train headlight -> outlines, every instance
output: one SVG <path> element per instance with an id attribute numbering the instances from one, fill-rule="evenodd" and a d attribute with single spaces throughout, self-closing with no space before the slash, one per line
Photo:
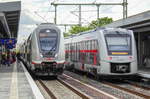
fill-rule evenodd
<path id="1" fill-rule="evenodd" d="M 111 55 L 109 58 L 108 56 L 108 60 L 112 60 L 112 59 Z"/>
<path id="2" fill-rule="evenodd" d="M 55 57 L 59 56 L 57 55 L 59 54 L 55 54 Z"/>
<path id="3" fill-rule="evenodd" d="M 41 55 L 40 53 L 40 57 L 43 57 L 42 53 Z"/>
<path id="4" fill-rule="evenodd" d="M 55 57 L 59 56 L 57 55 L 59 54 L 55 54 Z"/>
<path id="5" fill-rule="evenodd" d="M 130 61 L 133 57 L 131 56 L 129 56 Z"/>

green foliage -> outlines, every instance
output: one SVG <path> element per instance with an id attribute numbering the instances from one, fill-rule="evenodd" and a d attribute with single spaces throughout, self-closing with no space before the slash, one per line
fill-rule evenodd
<path id="1" fill-rule="evenodd" d="M 113 19 L 112 18 L 104 17 L 102 18 L 100 18 L 91 22 L 91 23 L 86 26 L 80 26 L 78 25 L 72 26 L 70 30 L 69 29 L 69 33 L 65 33 L 64 36 L 66 37 L 73 34 L 78 34 L 76 33 L 87 31 L 95 28 L 98 27 L 105 26 L 103 25 L 109 24 L 113 22 Z"/>
<path id="2" fill-rule="evenodd" d="M 104 17 L 102 18 L 100 18 L 96 20 L 91 22 L 89 25 L 89 27 L 94 28 L 103 26 L 107 24 L 109 24 L 113 22 L 113 19 L 112 18 Z"/>
<path id="3" fill-rule="evenodd" d="M 65 37 L 69 36 L 69 33 L 64 33 L 64 37 Z"/>
<path id="4" fill-rule="evenodd" d="M 77 34 L 77 33 L 89 30 L 90 28 L 86 26 L 82 26 L 76 25 L 74 27 L 73 25 L 69 31 L 69 33 L 73 34 Z"/>

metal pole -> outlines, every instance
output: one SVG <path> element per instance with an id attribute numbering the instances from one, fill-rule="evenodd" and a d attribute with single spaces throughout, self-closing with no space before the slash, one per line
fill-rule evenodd
<path id="1" fill-rule="evenodd" d="M 142 57 L 141 48 L 141 39 L 142 41 L 141 37 L 141 33 L 139 31 L 138 34 L 138 57 L 139 55 L 138 60 L 139 64 L 138 62 L 139 66 L 143 65 L 141 63 L 141 58 L 142 60 L 141 55 Z"/>
<path id="2" fill-rule="evenodd" d="M 82 25 L 81 20 L 81 5 L 94 5 L 98 6 L 103 5 L 122 5 L 123 7 L 123 19 L 127 18 L 127 4 L 128 6 L 127 0 L 123 0 L 123 2 L 121 3 L 58 3 L 54 2 L 50 4 L 55 6 L 55 7 L 58 5 L 78 5 L 79 7 L 79 25 Z M 99 18 L 99 7 L 97 7 L 98 12 L 97 13 L 97 18 Z M 56 8 L 55 9 L 55 24 L 56 22 Z"/>
<path id="3" fill-rule="evenodd" d="M 15 33 L 12 32 L 10 37 L 11 39 L 14 35 L 13 34 Z"/>
<path id="4" fill-rule="evenodd" d="M 123 19 L 127 18 L 127 0 L 123 0 Z"/>
<path id="5" fill-rule="evenodd" d="M 128 5 L 127 0 L 126 0 L 125 11 L 126 9 L 125 13 L 126 11 L 126 19 L 128 14 L 127 10 L 128 12 L 127 5 Z"/>
<path id="6" fill-rule="evenodd" d="M 81 5 L 79 5 L 79 24 L 81 27 Z"/>
<path id="7" fill-rule="evenodd" d="M 101 5 L 97 5 L 97 19 L 99 19 L 99 6 Z"/>
<path id="8" fill-rule="evenodd" d="M 55 5 L 55 14 L 54 23 L 57 24 L 57 5 Z"/>
<path id="9" fill-rule="evenodd" d="M 65 27 L 65 34 L 66 32 L 66 25 L 64 25 Z"/>

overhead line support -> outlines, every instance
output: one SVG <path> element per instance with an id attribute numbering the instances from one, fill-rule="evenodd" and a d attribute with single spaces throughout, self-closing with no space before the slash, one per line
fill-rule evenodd
<path id="1" fill-rule="evenodd" d="M 78 5 L 79 7 L 79 25 L 83 24 L 81 22 L 81 13 L 82 15 L 81 11 L 82 13 L 81 9 L 82 4 L 83 5 L 87 6 L 86 5 L 90 6 L 88 5 L 93 5 L 97 6 L 97 20 L 99 17 L 99 6 L 104 5 L 122 5 L 123 7 L 123 19 L 127 18 L 127 4 L 128 6 L 127 0 L 123 0 L 123 2 L 121 3 L 62 3 L 52 2 L 51 5 L 54 5 L 55 9 L 55 14 L 54 23 L 57 24 L 57 6 L 60 5 Z"/>

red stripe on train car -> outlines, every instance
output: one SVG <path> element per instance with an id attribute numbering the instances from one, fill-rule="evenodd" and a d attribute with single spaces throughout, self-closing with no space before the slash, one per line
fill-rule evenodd
<path id="1" fill-rule="evenodd" d="M 94 53 L 94 61 L 93 65 L 96 65 L 97 64 L 97 60 L 96 53 Z"/>
<path id="2" fill-rule="evenodd" d="M 95 50 L 68 50 L 64 51 L 67 53 L 71 52 L 69 53 L 74 52 L 79 52 L 92 53 L 97 53 L 99 51 Z"/>
<path id="3" fill-rule="evenodd" d="M 96 53 L 99 51 L 95 50 L 80 50 L 80 52 L 86 52 L 89 53 L 87 52 Z"/>
<path id="4" fill-rule="evenodd" d="M 46 60 L 54 60 L 54 58 L 43 58 Z"/>
<path id="5" fill-rule="evenodd" d="M 32 61 L 31 63 L 34 64 L 39 64 L 41 63 L 37 63 Z"/>

